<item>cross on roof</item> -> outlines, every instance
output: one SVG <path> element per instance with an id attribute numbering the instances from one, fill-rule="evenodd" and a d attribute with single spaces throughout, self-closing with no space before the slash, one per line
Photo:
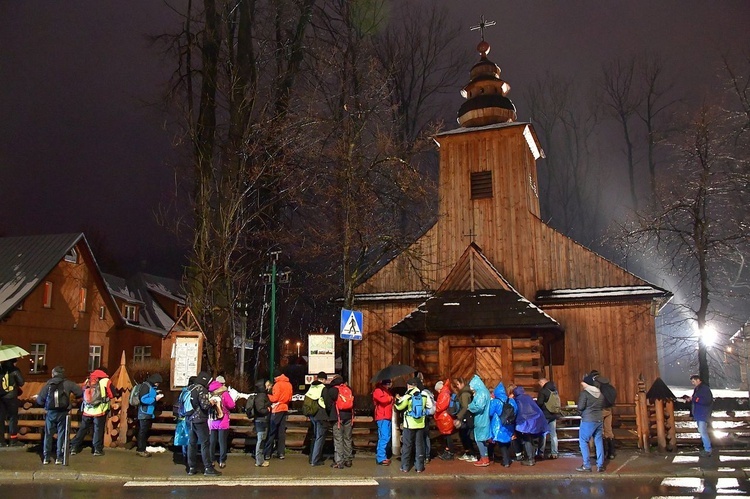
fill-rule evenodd
<path id="1" fill-rule="evenodd" d="M 486 21 L 483 15 L 480 18 L 480 24 L 476 26 L 472 26 L 470 29 L 471 31 L 480 30 L 481 40 L 484 41 L 484 28 L 496 25 L 496 21 Z"/>
<path id="2" fill-rule="evenodd" d="M 475 242 L 474 240 L 477 235 L 476 232 L 475 234 L 472 228 L 467 234 L 463 234 L 464 237 L 470 237 L 472 243 Z"/>

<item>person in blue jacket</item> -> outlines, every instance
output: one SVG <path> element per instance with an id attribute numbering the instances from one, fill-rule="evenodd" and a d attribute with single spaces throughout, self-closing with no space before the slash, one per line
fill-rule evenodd
<path id="1" fill-rule="evenodd" d="M 531 466 L 535 465 L 535 455 L 542 436 L 549 431 L 547 422 L 542 411 L 538 406 L 532 397 L 528 395 L 522 387 L 514 385 L 509 385 L 509 396 L 515 400 L 518 408 L 515 428 L 519 435 L 526 455 L 526 460 L 521 462 L 522 465 Z"/>
<path id="2" fill-rule="evenodd" d="M 692 396 L 683 396 L 684 401 L 692 402 L 692 406 L 691 410 L 693 417 L 696 421 L 703 445 L 703 450 L 699 453 L 703 457 L 710 457 L 712 454 L 712 447 L 709 435 L 708 428 L 712 412 L 713 398 L 712 392 L 709 386 L 703 382 L 698 374 L 694 374 L 690 376 L 690 381 L 694 388 Z"/>
<path id="3" fill-rule="evenodd" d="M 137 439 L 137 455 L 141 457 L 151 457 L 150 453 L 146 451 L 148 434 L 151 428 L 153 421 L 157 402 L 163 398 L 163 394 L 159 389 L 162 379 L 160 374 L 156 373 L 150 375 L 145 382 L 139 385 L 139 390 L 138 423 L 139 425 Z"/>
<path id="4" fill-rule="evenodd" d="M 513 398 L 509 398 L 504 384 L 501 381 L 494 390 L 493 394 L 494 398 L 491 400 L 489 413 L 490 419 L 490 438 L 492 442 L 500 447 L 502 461 L 503 467 L 510 467 L 512 458 L 511 445 L 515 431 L 515 422 L 511 422 L 503 425 L 500 418 L 506 401 L 512 406 L 515 414 L 518 414 L 518 406 L 516 402 Z"/>
<path id="5" fill-rule="evenodd" d="M 480 460 L 473 464 L 478 467 L 484 467 L 489 466 L 490 462 L 488 456 L 487 442 L 490 438 L 490 419 L 489 415 L 490 403 L 490 393 L 479 376 L 475 374 L 469 382 L 469 386 L 474 396 L 468 406 L 469 411 L 474 414 L 474 435 L 476 444 L 480 454 Z"/>

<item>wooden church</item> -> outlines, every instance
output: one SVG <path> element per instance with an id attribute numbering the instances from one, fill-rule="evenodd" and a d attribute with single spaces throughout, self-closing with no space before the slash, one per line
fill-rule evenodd
<path id="1" fill-rule="evenodd" d="M 371 376 L 386 365 L 404 363 L 424 372 L 428 384 L 447 377 L 479 375 L 491 391 L 500 380 L 523 386 L 535 396 L 542 373 L 556 382 L 563 400 L 577 400 L 582 376 L 594 368 L 609 376 L 618 390 L 619 403 L 632 402 L 639 375 L 653 381 L 659 374 L 654 317 L 672 295 L 638 277 L 546 225 L 540 218 L 536 160 L 545 156 L 532 124 L 516 121 L 516 109 L 508 97 L 510 86 L 500 78 L 500 68 L 487 58 L 490 45 L 483 40 L 477 47 L 481 60 L 471 68 L 470 80 L 461 93 L 466 99 L 458 113 L 459 128 L 435 136 L 439 149 L 439 220 L 408 249 L 387 263 L 356 290 L 355 307 L 364 313 L 364 340 L 355 343 L 353 387 L 358 394 L 371 393 Z"/>

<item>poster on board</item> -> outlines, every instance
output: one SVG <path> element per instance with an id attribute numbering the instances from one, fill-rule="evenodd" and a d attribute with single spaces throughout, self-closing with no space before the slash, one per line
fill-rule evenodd
<path id="1" fill-rule="evenodd" d="M 171 363 L 172 370 L 171 377 L 171 389 L 175 390 L 187 386 L 189 378 L 198 374 L 200 369 L 201 343 L 201 335 L 176 335 L 172 346 Z"/>
<path id="2" fill-rule="evenodd" d="M 335 372 L 335 335 L 321 334 L 312 334 L 308 336 L 308 373 L 315 374 L 322 371 L 330 374 Z"/>

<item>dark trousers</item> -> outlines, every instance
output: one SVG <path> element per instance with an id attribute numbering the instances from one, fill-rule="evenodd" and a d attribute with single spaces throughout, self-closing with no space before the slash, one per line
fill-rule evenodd
<path id="1" fill-rule="evenodd" d="M 453 443 L 453 441 L 452 434 L 445 434 L 447 435 L 443 435 L 445 444 L 445 450 L 446 450 L 452 454 L 456 453 L 455 452 L 455 447 Z"/>
<path id="2" fill-rule="evenodd" d="M 416 471 L 423 471 L 425 468 L 424 436 L 424 429 L 411 429 L 405 428 L 402 435 L 401 464 L 401 471 L 410 471 L 413 461 Z"/>
<path id="3" fill-rule="evenodd" d="M 511 442 L 495 442 L 488 445 L 488 452 L 490 460 L 494 460 L 495 453 L 496 449 L 500 449 L 501 458 L 503 466 L 510 466 L 513 456 L 511 446 Z"/>
<path id="4" fill-rule="evenodd" d="M 194 421 L 190 426 L 188 452 L 188 464 L 189 468 L 196 468 L 197 462 L 197 446 L 201 445 L 201 455 L 203 464 L 205 470 L 212 468 L 212 459 L 209 442 L 209 430 L 207 421 L 199 422 Z"/>
<path id="5" fill-rule="evenodd" d="M 215 457 L 217 442 L 219 447 L 219 463 L 225 463 L 227 459 L 227 448 L 229 429 L 219 429 L 217 430 L 210 430 L 210 450 L 211 458 Z"/>
<path id="6" fill-rule="evenodd" d="M 82 415 L 81 422 L 79 428 L 74 438 L 71 443 L 71 448 L 79 453 L 82 447 L 84 438 L 93 427 L 93 439 L 92 443 L 94 452 L 103 452 L 103 440 L 106 421 L 106 416 L 104 415 L 95 417 Z"/>
<path id="7" fill-rule="evenodd" d="M 327 430 L 327 426 L 326 422 L 313 419 L 310 420 L 313 428 L 313 439 L 310 456 L 310 464 L 315 464 L 320 462 L 326 437 Z"/>
<path id="8" fill-rule="evenodd" d="M 459 430 L 459 437 L 462 445 L 466 454 L 475 455 L 476 453 L 471 435 L 474 429 L 467 428 L 466 425 L 462 425 Z"/>
<path id="9" fill-rule="evenodd" d="M 53 455 L 53 436 L 56 432 L 58 436 L 55 457 L 63 459 L 66 425 L 66 421 L 67 411 L 49 410 L 46 415 L 45 420 L 44 451 L 44 456 L 51 458 Z"/>
<path id="10" fill-rule="evenodd" d="M 18 433 L 18 400 L 16 396 L 0 397 L 0 442 L 4 441 L 4 436 L 6 429 L 5 421 L 8 420 L 8 433 L 12 440 Z"/>
<path id="11" fill-rule="evenodd" d="M 270 457 L 274 448 L 274 443 L 276 443 L 276 454 L 279 456 L 283 456 L 285 452 L 286 425 L 288 413 L 285 411 L 272 414 L 270 420 L 270 427 L 264 450 L 265 457 Z"/>
<path id="12" fill-rule="evenodd" d="M 148 435 L 151 429 L 153 422 L 152 417 L 147 419 L 138 419 L 138 425 L 139 423 L 137 438 L 137 452 L 144 452 L 146 451 Z"/>

